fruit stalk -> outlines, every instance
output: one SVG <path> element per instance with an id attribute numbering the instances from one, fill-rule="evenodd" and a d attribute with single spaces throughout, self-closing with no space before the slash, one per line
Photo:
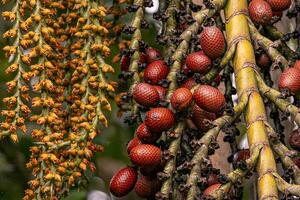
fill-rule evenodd
<path id="1" fill-rule="evenodd" d="M 203 159 L 207 157 L 208 153 L 208 148 L 211 142 L 216 139 L 223 126 L 232 124 L 242 113 L 246 107 L 246 106 L 248 102 L 248 96 L 249 95 L 245 94 L 240 99 L 239 103 L 233 108 L 234 110 L 234 114 L 233 116 L 225 115 L 215 120 L 213 123 L 216 126 L 205 133 L 205 134 L 197 143 L 201 145 L 196 152 L 191 162 L 192 162 L 193 166 L 190 172 L 189 176 L 187 180 L 186 185 L 189 189 L 187 196 L 187 200 L 191 200 L 194 199 L 197 193 L 197 187 L 196 183 L 197 183 L 198 176 L 200 173 L 201 168 L 201 164 L 203 161 Z"/>
<path id="2" fill-rule="evenodd" d="M 176 137 L 171 143 L 168 148 L 168 153 L 172 156 L 170 160 L 168 160 L 164 167 L 163 174 L 163 175 L 168 178 L 163 182 L 160 192 L 160 196 L 167 198 L 168 198 L 172 188 L 172 181 L 173 177 L 172 175 L 175 169 L 176 165 L 176 156 L 178 151 L 180 147 L 181 140 L 181 136 L 184 130 L 186 125 L 185 122 L 180 122 L 177 126 L 174 131 L 174 133 Z"/>
<path id="3" fill-rule="evenodd" d="M 296 122 L 299 127 L 300 125 L 300 117 L 299 108 L 295 106 L 286 100 L 281 97 L 282 96 L 280 92 L 267 86 L 262 78 L 258 73 L 256 76 L 259 90 L 261 94 L 267 98 L 277 106 L 281 111 L 285 113 L 289 113 L 292 117 L 295 122 Z"/>
<path id="4" fill-rule="evenodd" d="M 298 167 L 291 158 L 293 156 L 295 156 L 296 152 L 290 150 L 280 141 L 275 132 L 271 126 L 269 126 L 267 127 L 269 138 L 271 138 L 270 142 L 271 146 L 274 151 L 280 158 L 285 168 L 289 168 L 293 170 L 294 175 L 295 183 L 300 184 L 300 170 Z"/>
<path id="5" fill-rule="evenodd" d="M 258 181 L 258 195 L 259 199 L 278 199 L 278 193 L 275 179 L 272 174 L 272 172 L 277 172 L 275 160 L 269 144 L 264 121 L 267 120 L 264 103 L 257 89 L 257 82 L 255 78 L 255 72 L 254 67 L 256 66 L 255 59 L 254 50 L 251 42 L 249 26 L 249 21 L 246 16 L 242 14 L 244 10 L 247 10 L 248 4 L 246 0 L 229 0 L 225 8 L 225 16 L 228 21 L 225 27 L 227 35 L 227 42 L 229 45 L 234 41 L 238 40 L 236 52 L 233 62 L 237 88 L 238 96 L 239 97 L 245 93 L 250 93 L 248 104 L 245 111 L 245 118 L 247 125 L 247 133 L 250 150 L 252 151 L 254 146 L 259 145 L 264 145 L 259 158 L 256 168 L 259 176 Z M 254 31 L 252 26 L 252 36 L 256 41 L 261 42 L 261 38 L 257 32 Z"/>
<path id="6" fill-rule="evenodd" d="M 278 189 L 281 192 L 285 194 L 289 194 L 294 195 L 299 197 L 300 195 L 300 185 L 291 184 L 287 182 L 282 178 L 281 177 L 279 174 L 275 173 L 273 173 L 273 177 L 274 176 L 277 183 Z"/>
<path id="7" fill-rule="evenodd" d="M 243 170 L 239 168 L 231 172 L 227 175 L 229 182 L 221 186 L 212 196 L 213 198 L 218 199 L 222 199 L 224 198 L 224 194 L 228 193 L 232 185 L 246 176 L 248 172 L 249 172 L 255 167 L 260 155 L 260 153 L 263 147 L 263 145 L 256 145 L 252 151 L 252 154 L 250 158 L 246 160 L 247 168 L 246 170 Z"/>
<path id="8" fill-rule="evenodd" d="M 258 43 L 264 50 L 272 60 L 273 61 L 278 64 L 281 64 L 283 68 L 287 67 L 288 66 L 288 62 L 285 57 L 280 54 L 280 52 L 274 47 L 276 46 L 274 42 L 273 42 L 269 39 L 261 35 L 252 22 L 248 18 L 248 23 L 251 36 L 252 40 Z"/>

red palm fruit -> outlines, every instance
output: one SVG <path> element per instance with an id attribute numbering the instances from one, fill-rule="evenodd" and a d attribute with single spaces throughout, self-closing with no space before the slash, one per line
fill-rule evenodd
<path id="1" fill-rule="evenodd" d="M 256 61 L 258 66 L 262 69 L 267 69 L 271 66 L 272 62 L 268 55 L 266 53 L 262 53 L 261 55 L 257 57 Z"/>
<path id="2" fill-rule="evenodd" d="M 210 186 L 218 183 L 218 175 L 214 173 L 210 173 L 207 179 L 207 183 L 209 187 Z"/>
<path id="3" fill-rule="evenodd" d="M 137 182 L 135 186 L 135 191 L 138 196 L 142 198 L 149 198 L 153 196 L 158 190 L 160 186 L 160 184 L 158 180 L 150 177 L 142 176 Z"/>
<path id="4" fill-rule="evenodd" d="M 145 122 L 146 126 L 151 130 L 149 131 L 156 133 L 160 133 L 169 129 L 174 125 L 175 119 L 174 113 L 169 109 L 163 107 L 159 107 L 157 108 L 153 108 L 146 113 Z"/>
<path id="5" fill-rule="evenodd" d="M 149 83 L 153 85 L 160 83 L 158 82 L 166 78 L 168 74 L 169 70 L 169 69 L 165 63 L 161 60 L 157 60 L 149 64 L 146 68 L 144 72 L 144 78 L 145 82 Z"/>
<path id="6" fill-rule="evenodd" d="M 278 86 L 280 90 L 287 89 L 293 94 L 298 94 L 300 91 L 300 70 L 296 68 L 288 68 L 283 71 L 283 72 L 280 76 L 278 82 Z"/>
<path id="7" fill-rule="evenodd" d="M 189 54 L 186 59 L 186 64 L 187 68 L 191 70 L 192 72 L 197 73 L 203 73 L 207 72 L 210 68 L 212 64 L 211 59 L 207 56 L 202 53 L 196 52 Z"/>
<path id="8" fill-rule="evenodd" d="M 215 77 L 214 81 L 218 86 L 221 82 L 222 78 L 220 74 L 219 74 Z"/>
<path id="9" fill-rule="evenodd" d="M 217 190 L 221 187 L 221 184 L 217 183 L 219 184 L 215 184 L 210 186 L 204 190 L 203 195 L 209 197 L 210 196 Z"/>
<path id="10" fill-rule="evenodd" d="M 158 103 L 159 99 L 159 95 L 157 91 L 152 85 L 145 83 L 139 83 L 134 87 L 133 91 L 132 96 L 133 94 L 133 99 L 139 104 L 143 106 L 148 107 L 152 106 Z"/>
<path id="11" fill-rule="evenodd" d="M 176 110 L 182 111 L 183 110 L 189 107 L 192 102 L 192 98 L 193 98 L 192 94 L 189 89 L 185 88 L 180 88 L 176 90 L 175 90 L 172 95 L 170 100 L 172 107 Z"/>
<path id="12" fill-rule="evenodd" d="M 197 105 L 201 108 L 208 112 L 214 112 L 212 113 L 220 112 L 225 105 L 225 98 L 223 94 L 217 89 L 211 86 L 207 85 L 200 85 L 195 91 L 193 95 L 193 97 Z"/>
<path id="13" fill-rule="evenodd" d="M 132 149 L 137 146 L 141 144 L 142 144 L 142 140 L 141 142 L 138 138 L 134 138 L 130 140 L 127 145 L 127 149 L 128 155 Z"/>
<path id="14" fill-rule="evenodd" d="M 159 95 L 160 100 L 164 100 L 164 99 L 166 95 L 166 91 L 167 93 L 166 88 L 159 86 L 153 86 L 157 91 Z"/>
<path id="15" fill-rule="evenodd" d="M 291 0 L 266 0 L 269 4 L 271 7 L 273 11 L 283 11 L 289 8 L 291 4 Z"/>
<path id="16" fill-rule="evenodd" d="M 130 57 L 129 57 L 125 55 L 123 57 L 122 55 L 120 62 L 121 70 L 123 71 L 127 71 L 129 70 L 130 62 Z M 142 53 L 141 52 L 139 62 L 141 63 L 145 63 L 147 62 L 147 58 L 146 54 Z"/>
<path id="17" fill-rule="evenodd" d="M 193 78 L 189 78 L 185 83 L 181 85 L 182 88 L 186 88 L 190 90 L 195 86 L 196 86 L 197 83 L 196 82 Z"/>
<path id="18" fill-rule="evenodd" d="M 152 62 L 160 59 L 161 58 L 161 54 L 159 50 L 151 47 L 147 48 L 145 52 L 146 54 L 146 60 L 148 64 Z"/>
<path id="19" fill-rule="evenodd" d="M 289 143 L 292 148 L 297 150 L 300 151 L 300 132 L 297 130 L 295 130 L 289 134 L 289 138 L 288 139 Z"/>
<path id="20" fill-rule="evenodd" d="M 200 36 L 200 43 L 203 50 L 206 55 L 213 59 L 217 58 L 223 55 L 223 54 L 225 50 L 225 39 L 220 29 L 216 27 L 205 27 Z"/>
<path id="21" fill-rule="evenodd" d="M 140 124 L 136 130 L 136 134 L 139 140 L 140 140 L 144 143 L 154 143 L 157 139 L 158 135 L 156 134 L 152 134 L 149 129 L 145 124 L 146 123 L 141 123 L 143 124 Z"/>
<path id="22" fill-rule="evenodd" d="M 141 144 L 132 149 L 130 153 L 130 158 L 132 162 L 136 165 L 141 166 L 139 167 L 154 166 L 159 165 L 161 161 L 161 149 L 153 145 L 147 144 Z"/>
<path id="23" fill-rule="evenodd" d="M 118 171 L 112 178 L 110 182 L 110 191 L 114 196 L 118 197 L 122 197 L 128 194 L 134 187 L 136 183 L 137 179 L 137 172 L 134 168 L 130 167 L 125 167 Z"/>
<path id="24" fill-rule="evenodd" d="M 206 120 L 208 120 L 212 121 L 216 119 L 216 115 L 213 113 L 205 111 L 199 107 L 199 106 L 195 104 L 192 111 L 192 120 L 194 124 L 195 124 L 198 129 L 204 132 L 208 131 L 209 129 L 209 127 L 207 123 L 206 124 Z"/>
<path id="25" fill-rule="evenodd" d="M 300 60 L 297 60 L 294 65 L 294 69 L 295 68 L 300 70 Z"/>
<path id="26" fill-rule="evenodd" d="M 243 160 L 244 161 L 245 161 L 250 158 L 250 153 L 249 149 L 243 149 L 241 150 L 240 150 L 234 154 L 233 161 L 234 164 L 237 164 L 238 162 Z"/>
<path id="27" fill-rule="evenodd" d="M 254 0 L 250 2 L 249 7 L 249 13 L 250 17 L 253 21 L 254 22 L 261 25 L 265 25 L 269 24 L 273 16 L 271 7 L 266 1 L 262 0 Z"/>
<path id="28" fill-rule="evenodd" d="M 300 169 L 300 157 L 295 157 L 297 158 L 293 158 L 293 161 L 298 168 Z"/>

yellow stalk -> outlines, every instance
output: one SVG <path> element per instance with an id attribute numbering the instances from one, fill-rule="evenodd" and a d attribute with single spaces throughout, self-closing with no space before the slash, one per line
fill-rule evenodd
<path id="1" fill-rule="evenodd" d="M 275 179 L 272 173 L 277 171 L 274 157 L 269 145 L 265 124 L 264 122 L 267 118 L 263 101 L 258 91 L 254 68 L 251 66 L 255 66 L 255 56 L 253 47 L 250 36 L 247 18 L 246 14 L 248 5 L 247 4 L 247 0 L 228 0 L 225 10 L 225 15 L 227 20 L 226 29 L 228 46 L 235 44 L 237 44 L 236 53 L 233 60 L 234 69 L 236 77 L 236 83 L 239 98 L 244 93 L 250 93 L 248 106 L 246 107 L 245 114 L 245 118 L 248 130 L 247 131 L 249 145 L 251 150 L 258 145 L 264 144 L 264 146 L 261 152 L 257 165 L 257 171 L 259 176 L 258 181 L 258 195 L 260 200 L 269 200 L 278 199 L 278 193 Z"/>

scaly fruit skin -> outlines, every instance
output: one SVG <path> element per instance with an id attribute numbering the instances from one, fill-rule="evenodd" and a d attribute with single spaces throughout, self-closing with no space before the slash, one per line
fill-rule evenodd
<path id="1" fill-rule="evenodd" d="M 297 60 L 294 65 L 294 69 L 295 68 L 300 70 L 300 60 Z"/>
<path id="2" fill-rule="evenodd" d="M 186 59 L 186 64 L 187 68 L 191 70 L 192 72 L 197 73 L 203 73 L 207 72 L 210 68 L 212 64 L 211 59 L 203 53 L 199 52 L 195 52 L 190 54 L 189 54 Z"/>
<path id="3" fill-rule="evenodd" d="M 294 130 L 294 131 L 290 133 L 288 140 L 290 145 L 292 148 L 297 150 L 300 151 L 300 132 L 298 130 Z"/>
<path id="4" fill-rule="evenodd" d="M 136 134 L 139 140 L 140 140 L 144 143 L 154 143 L 156 140 L 158 136 L 157 134 L 152 134 L 149 129 L 145 124 L 146 123 L 141 123 L 143 124 L 140 124 L 136 130 Z"/>
<path id="5" fill-rule="evenodd" d="M 269 4 L 271 6 L 272 10 L 277 11 L 283 11 L 289 8 L 291 4 L 291 0 L 266 0 Z"/>
<path id="6" fill-rule="evenodd" d="M 165 88 L 161 86 L 153 86 L 157 91 L 159 95 L 159 97 L 161 101 L 164 100 L 165 97 L 167 92 L 166 88 Z"/>
<path id="7" fill-rule="evenodd" d="M 161 149 L 153 145 L 147 144 L 141 144 L 132 149 L 130 153 L 130 158 L 132 162 L 136 165 L 140 167 L 155 166 L 160 164 L 161 160 Z"/>
<path id="8" fill-rule="evenodd" d="M 176 90 L 175 90 L 172 95 L 170 100 L 172 107 L 176 110 L 182 111 L 183 110 L 189 107 L 192 102 L 192 98 L 193 98 L 192 94 L 189 89 L 185 88 L 180 88 Z"/>
<path id="9" fill-rule="evenodd" d="M 269 24 L 273 16 L 271 7 L 266 1 L 262 0 L 254 0 L 250 2 L 249 7 L 249 13 L 250 17 L 253 21 L 254 22 L 258 24 L 265 25 Z"/>
<path id="10" fill-rule="evenodd" d="M 125 167 L 127 168 L 123 168 L 116 173 L 112 178 L 110 182 L 110 191 L 114 196 L 118 197 L 122 197 L 128 194 L 134 187 L 136 183 L 137 179 L 137 172 L 134 168 L 130 167 Z"/>
<path id="11" fill-rule="evenodd" d="M 186 88 L 190 90 L 195 86 L 197 85 L 196 81 L 192 78 L 188 78 L 190 79 L 186 80 L 186 82 L 181 85 L 182 88 Z"/>
<path id="12" fill-rule="evenodd" d="M 163 107 L 159 107 L 157 108 L 153 108 L 146 113 L 145 122 L 146 126 L 150 129 L 151 132 L 156 133 L 160 133 L 169 129 L 174 125 L 175 119 L 174 113 L 169 109 Z"/>
<path id="13" fill-rule="evenodd" d="M 266 53 L 262 53 L 261 55 L 257 57 L 256 61 L 258 66 L 262 69 L 264 70 L 265 69 L 269 69 L 270 65 L 271 67 L 272 62 L 268 55 Z"/>
<path id="14" fill-rule="evenodd" d="M 278 86 L 280 90 L 287 89 L 293 94 L 299 94 L 300 92 L 300 70 L 296 68 L 288 68 L 287 70 L 286 68 L 280 76 L 278 82 Z"/>
<path id="15" fill-rule="evenodd" d="M 161 60 L 157 60 L 149 64 L 146 68 L 144 72 L 144 78 L 145 82 L 149 83 L 153 85 L 156 85 L 161 81 L 166 78 L 169 72 L 169 69 L 165 63 Z"/>
<path id="16" fill-rule="evenodd" d="M 124 54 L 121 58 L 120 62 L 121 70 L 123 71 L 127 71 L 129 70 L 130 62 L 130 57 L 129 57 L 125 55 Z M 146 63 L 147 61 L 147 55 L 143 53 L 141 53 L 140 56 L 139 62 L 142 63 Z"/>
<path id="17" fill-rule="evenodd" d="M 142 142 L 142 141 L 137 138 L 134 138 L 130 140 L 127 145 L 127 153 L 130 154 L 130 151 L 135 147 L 143 143 Z"/>
<path id="18" fill-rule="evenodd" d="M 233 160 L 233 164 L 236 166 L 238 163 L 238 162 L 243 160 L 244 161 L 245 161 L 250 158 L 250 153 L 249 149 L 242 149 L 240 150 L 234 154 Z"/>
<path id="19" fill-rule="evenodd" d="M 132 96 L 133 94 L 133 99 L 139 104 L 143 106 L 148 107 L 152 106 L 158 103 L 159 99 L 159 95 L 157 91 L 152 85 L 145 83 L 139 83 L 134 87 L 133 91 Z"/>
<path id="20" fill-rule="evenodd" d="M 212 112 L 215 113 L 220 112 L 225 105 L 225 98 L 223 94 L 217 89 L 211 86 L 207 85 L 200 85 L 195 91 L 193 95 L 194 100 L 198 106 L 208 112 Z"/>
<path id="21" fill-rule="evenodd" d="M 155 61 L 160 59 L 161 58 L 161 54 L 159 50 L 151 47 L 150 47 L 145 50 L 146 56 L 146 60 L 148 64 Z"/>
<path id="22" fill-rule="evenodd" d="M 142 198 L 148 198 L 153 197 L 158 190 L 160 185 L 158 180 L 157 179 L 149 178 L 151 177 L 142 176 L 137 182 L 135 186 L 135 191 L 138 196 Z"/>
<path id="23" fill-rule="evenodd" d="M 207 197 L 211 196 L 215 191 L 221 187 L 221 184 L 217 183 L 219 184 L 215 184 L 210 186 L 204 190 L 203 195 Z"/>
<path id="24" fill-rule="evenodd" d="M 295 157 L 297 158 L 293 158 L 293 162 L 294 162 L 296 166 L 297 164 L 297 166 L 300 170 L 300 157 Z"/>
<path id="25" fill-rule="evenodd" d="M 213 59 L 217 58 L 222 56 L 225 50 L 225 39 L 220 29 L 216 27 L 212 26 L 213 27 L 205 27 L 200 36 L 200 42 L 202 49 L 206 55 Z"/>
<path id="26" fill-rule="evenodd" d="M 208 131 L 209 130 L 209 126 L 208 125 L 205 121 L 205 120 L 209 120 L 212 121 L 216 119 L 216 117 L 215 113 L 208 112 L 202 109 L 197 105 L 195 104 L 192 111 L 192 120 L 194 124 L 195 124 L 198 129 L 204 132 Z"/>

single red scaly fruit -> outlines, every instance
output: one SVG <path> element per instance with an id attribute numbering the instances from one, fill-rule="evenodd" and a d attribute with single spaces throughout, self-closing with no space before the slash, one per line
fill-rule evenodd
<path id="1" fill-rule="evenodd" d="M 214 82 L 217 84 L 215 85 L 219 85 L 221 82 L 222 78 L 220 74 L 218 74 L 218 76 L 217 74 L 214 80 Z"/>
<path id="2" fill-rule="evenodd" d="M 130 167 L 125 167 L 118 171 L 112 178 L 110 182 L 110 191 L 114 196 L 118 197 L 122 197 L 128 194 L 134 187 L 136 183 L 137 179 L 137 172 L 134 168 Z"/>
<path id="3" fill-rule="evenodd" d="M 300 70 L 300 60 L 297 60 L 294 65 L 294 69 L 295 68 Z"/>
<path id="4" fill-rule="evenodd" d="M 269 24 L 271 20 L 273 15 L 271 7 L 266 1 L 262 0 L 254 0 L 250 2 L 249 7 L 249 13 L 250 17 L 253 21 L 254 22 L 261 25 L 265 25 Z"/>
<path id="5" fill-rule="evenodd" d="M 289 134 L 289 138 L 288 139 L 289 143 L 292 148 L 297 150 L 300 151 L 300 132 L 297 130 L 295 130 Z"/>
<path id="6" fill-rule="evenodd" d="M 159 95 L 160 100 L 164 100 L 165 96 L 166 96 L 166 92 L 167 92 L 166 88 L 165 88 L 161 86 L 153 86 L 157 91 Z"/>
<path id="7" fill-rule="evenodd" d="M 152 62 L 160 59 L 161 58 L 161 54 L 159 50 L 151 47 L 150 47 L 145 50 L 146 56 L 146 60 L 148 64 Z"/>
<path id="8" fill-rule="evenodd" d="M 155 88 L 151 85 L 146 83 L 139 83 L 134 87 L 133 91 L 132 96 L 133 94 L 133 99 L 139 104 L 143 106 L 148 107 L 152 106 L 158 103 L 159 99 L 159 94 Z"/>
<path id="9" fill-rule="evenodd" d="M 134 138 L 130 140 L 127 145 L 127 151 L 129 155 L 130 153 L 130 151 L 135 147 L 141 144 L 142 144 L 142 140 L 141 142 L 138 138 Z"/>
<path id="10" fill-rule="evenodd" d="M 186 88 L 190 90 L 197 84 L 195 80 L 193 78 L 189 78 L 186 82 L 181 85 L 182 88 Z"/>
<path id="11" fill-rule="evenodd" d="M 202 53 L 196 52 L 189 54 L 186 59 L 186 64 L 187 68 L 191 70 L 192 72 L 197 73 L 203 73 L 207 72 L 210 68 L 212 64 L 211 60 L 209 57 Z"/>
<path id="12" fill-rule="evenodd" d="M 209 197 L 210 196 L 217 190 L 221 187 L 221 184 L 217 183 L 219 184 L 215 184 L 210 186 L 204 190 L 203 195 Z"/>
<path id="13" fill-rule="evenodd" d="M 192 98 L 193 98 L 192 94 L 189 89 L 185 88 L 178 88 L 178 89 L 174 91 L 172 95 L 170 100 L 172 107 L 176 110 L 182 111 L 183 110 L 189 107 L 192 102 Z"/>
<path id="14" fill-rule="evenodd" d="M 144 78 L 145 82 L 149 83 L 153 85 L 155 85 L 159 83 L 159 82 L 167 77 L 169 70 L 169 69 L 165 63 L 165 62 L 161 60 L 157 60 L 149 64 L 146 68 L 144 72 Z"/>
<path id="15" fill-rule="evenodd" d="M 300 169 L 300 157 L 297 157 L 292 159 L 295 164 L 296 164 L 299 169 Z"/>
<path id="16" fill-rule="evenodd" d="M 146 126 L 151 130 L 149 131 L 156 133 L 160 133 L 169 129 L 174 125 L 175 119 L 174 113 L 169 109 L 163 107 L 159 107 L 157 108 L 153 108 L 146 113 L 145 122 Z"/>
<path id="17" fill-rule="evenodd" d="M 132 149 L 130 153 L 130 158 L 132 162 L 136 165 L 141 166 L 139 167 L 154 166 L 159 165 L 161 161 L 161 149 L 153 145 L 147 144 L 141 144 Z"/>
<path id="18" fill-rule="evenodd" d="M 129 57 L 125 55 L 124 54 L 121 58 L 120 62 L 121 70 L 123 71 L 127 71 L 129 70 L 130 62 L 130 57 Z M 141 53 L 140 56 L 139 62 L 142 63 L 146 63 L 147 61 L 147 55 L 143 53 Z"/>
<path id="19" fill-rule="evenodd" d="M 208 120 L 212 121 L 216 119 L 216 117 L 215 113 L 208 112 L 200 108 L 199 106 L 195 104 L 192 111 L 192 120 L 194 124 L 195 124 L 198 129 L 204 132 L 208 131 L 209 129 L 209 127 L 206 121 L 207 120 Z"/>
<path id="20" fill-rule="evenodd" d="M 223 94 L 217 89 L 211 86 L 207 85 L 200 85 L 195 91 L 193 95 L 193 97 L 197 105 L 201 108 L 208 112 L 214 112 L 212 113 L 220 112 L 225 105 L 225 98 Z"/>
<path id="21" fill-rule="evenodd" d="M 234 154 L 233 161 L 233 163 L 237 164 L 239 160 L 240 161 L 242 160 L 245 161 L 250 158 L 250 153 L 249 149 L 244 149 L 240 150 Z"/>
<path id="22" fill-rule="evenodd" d="M 223 54 L 225 50 L 225 39 L 220 29 L 216 27 L 212 26 L 213 27 L 205 27 L 200 36 L 200 42 L 202 49 L 206 55 L 213 59 L 217 58 L 223 55 Z"/>
<path id="23" fill-rule="evenodd" d="M 293 94 L 298 94 L 300 91 L 300 70 L 296 68 L 288 68 L 283 71 L 283 72 L 280 76 L 278 82 L 278 86 L 280 90 L 287 89 Z"/>
<path id="24" fill-rule="evenodd" d="M 272 10 L 277 11 L 283 11 L 289 8 L 291 4 L 291 0 L 266 0 L 269 4 L 271 6 Z"/>
<path id="25" fill-rule="evenodd" d="M 262 69 L 267 69 L 271 66 L 272 62 L 268 55 L 265 53 L 263 53 L 257 57 L 256 62 L 257 60 L 257 65 Z"/>
<path id="26" fill-rule="evenodd" d="M 141 123 L 143 124 L 140 124 L 136 130 L 136 134 L 139 140 L 140 140 L 144 143 L 154 143 L 158 138 L 157 139 L 158 135 L 156 134 L 152 134 L 149 129 L 145 124 L 146 123 Z"/>
<path id="27" fill-rule="evenodd" d="M 150 177 L 142 176 L 137 182 L 135 186 L 135 191 L 138 196 L 142 198 L 149 198 L 151 197 L 158 191 L 160 184 L 158 180 Z"/>

